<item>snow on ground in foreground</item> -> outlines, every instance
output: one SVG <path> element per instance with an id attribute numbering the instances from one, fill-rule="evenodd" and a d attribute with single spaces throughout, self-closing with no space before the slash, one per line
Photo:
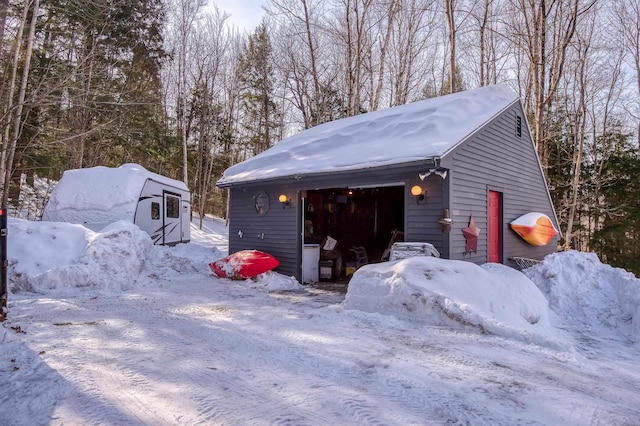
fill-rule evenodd
<path id="1" fill-rule="evenodd" d="M 640 425 L 640 350 L 638 324 L 640 281 L 624 271 L 602 264 L 594 255 L 574 252 L 554 254 L 524 274 L 501 265 L 478 265 L 432 258 L 414 258 L 363 267 L 353 277 L 346 296 L 297 283 L 294 279 L 272 271 L 253 280 L 235 281 L 214 277 L 207 264 L 226 255 L 227 232 L 223 220 L 206 218 L 202 230 L 192 227 L 192 242 L 171 247 L 151 246 L 148 236 L 129 223 L 118 222 L 97 234 L 76 225 L 9 220 L 9 313 L 0 330 L 0 425 L 124 424 L 131 425 L 182 424 L 363 424 L 579 425 L 588 424 Z"/>

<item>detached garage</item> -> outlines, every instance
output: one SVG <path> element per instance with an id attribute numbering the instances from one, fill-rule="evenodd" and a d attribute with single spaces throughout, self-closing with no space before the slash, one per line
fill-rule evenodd
<path id="1" fill-rule="evenodd" d="M 392 242 L 418 242 L 431 244 L 443 258 L 466 260 L 476 263 L 496 262 L 514 266 L 514 258 L 540 259 L 556 250 L 558 223 L 520 100 L 508 86 L 496 85 L 440 97 L 330 122 L 299 133 L 283 140 L 265 152 L 227 169 L 216 185 L 229 190 L 229 253 L 247 249 L 258 249 L 277 256 L 281 263 L 278 272 L 294 276 L 301 282 L 316 281 L 315 263 L 332 260 L 332 280 L 350 273 L 347 267 L 388 260 Z M 512 229 L 511 222 L 531 213 L 547 218 L 550 231 L 542 244 L 534 245 Z"/>
<path id="2" fill-rule="evenodd" d="M 184 183 L 149 171 L 137 164 L 125 164 L 117 168 L 99 167 L 70 170 L 65 171 L 61 179 L 54 189 L 44 209 L 42 220 L 75 223 L 80 224 L 95 231 L 99 231 L 108 225 L 119 220 L 124 220 L 132 222 L 149 234 L 155 244 L 171 245 L 190 241 L 190 217 L 191 213 L 190 192 Z"/>

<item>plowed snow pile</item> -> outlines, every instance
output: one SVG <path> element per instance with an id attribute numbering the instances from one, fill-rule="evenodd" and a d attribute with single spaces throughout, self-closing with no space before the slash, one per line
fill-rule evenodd
<path id="1" fill-rule="evenodd" d="M 571 325 L 590 328 L 605 334 L 619 333 L 636 342 L 640 341 L 640 281 L 632 274 L 622 269 L 601 263 L 596 254 L 568 251 L 547 256 L 544 261 L 534 267 L 525 270 L 525 274 L 537 285 L 549 302 L 551 309 Z"/>

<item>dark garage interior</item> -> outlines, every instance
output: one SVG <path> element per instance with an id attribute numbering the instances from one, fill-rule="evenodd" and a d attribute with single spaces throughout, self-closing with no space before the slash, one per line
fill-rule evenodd
<path id="1" fill-rule="evenodd" d="M 320 244 L 320 281 L 338 281 L 351 275 L 356 268 L 366 263 L 376 263 L 384 259 L 391 244 L 396 241 L 403 241 L 404 233 L 404 185 L 372 188 L 336 188 L 304 191 L 303 195 L 304 201 L 304 245 Z M 337 241 L 332 250 L 324 250 L 331 244 L 331 239 Z M 324 273 L 330 267 L 331 275 Z M 330 243 L 326 245 L 328 236 Z"/>

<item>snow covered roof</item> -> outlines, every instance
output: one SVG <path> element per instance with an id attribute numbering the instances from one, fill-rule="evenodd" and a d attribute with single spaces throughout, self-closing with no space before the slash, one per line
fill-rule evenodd
<path id="1" fill-rule="evenodd" d="M 317 126 L 284 139 L 271 148 L 226 170 L 216 185 L 224 187 L 238 183 L 285 177 L 376 167 L 442 157 L 463 140 L 518 99 L 517 95 L 507 85 L 494 85 L 417 102 L 334 121 Z"/>
<path id="2" fill-rule="evenodd" d="M 104 224 L 127 218 L 133 220 L 137 204 L 143 187 L 147 179 L 151 179 L 175 188 L 188 191 L 188 187 L 182 182 L 149 171 L 137 164 L 125 164 L 117 168 L 112 168 L 101 166 L 65 171 L 50 197 L 44 210 L 42 219 L 46 221 L 55 221 L 77 223 L 83 222 Z"/>

